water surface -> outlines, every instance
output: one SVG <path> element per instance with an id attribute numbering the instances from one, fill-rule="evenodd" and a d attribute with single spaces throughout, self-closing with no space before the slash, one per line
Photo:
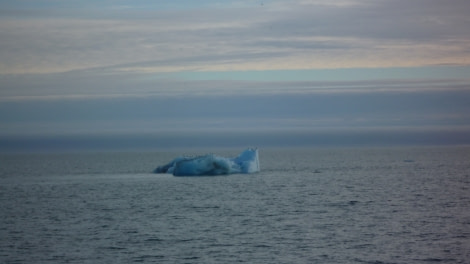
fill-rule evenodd
<path id="1" fill-rule="evenodd" d="M 177 155 L 187 153 L 161 152 L 35 154 L 1 154 L 0 159 L 0 263 L 231 263 L 235 262 L 256 263 L 466 263 L 470 254 L 470 147 L 402 147 L 398 148 L 298 149 L 260 149 L 261 172 L 256 174 L 209 177 L 179 177 L 150 173 L 156 166 L 164 164 Z M 239 150 L 217 152 L 218 154 L 235 156 Z"/>

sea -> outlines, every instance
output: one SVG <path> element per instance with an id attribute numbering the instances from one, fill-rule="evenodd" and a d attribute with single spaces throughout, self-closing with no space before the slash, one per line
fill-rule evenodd
<path id="1" fill-rule="evenodd" d="M 206 154 L 210 152 L 223 156 L 235 156 L 244 149 L 220 149 L 114 152 L 14 153 L 0 154 L 0 263 L 372 263 L 376 264 L 407 263 L 470 263 L 470 146 L 399 147 L 297 148 L 260 148 L 261 173 L 203 177 L 177 177 L 167 174 L 152 174 L 153 169 L 180 155 Z"/>

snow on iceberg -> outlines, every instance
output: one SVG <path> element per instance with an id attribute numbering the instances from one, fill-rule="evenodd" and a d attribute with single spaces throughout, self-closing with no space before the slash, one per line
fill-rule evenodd
<path id="1" fill-rule="evenodd" d="M 171 173 L 175 176 L 189 176 L 222 175 L 234 174 L 241 173 L 246 174 L 258 172 L 260 171 L 258 148 L 249 148 L 245 150 L 238 156 L 234 158 L 228 158 L 222 157 L 212 154 L 192 158 L 186 157 L 178 157 L 167 164 L 158 167 L 153 171 L 156 173 Z"/>

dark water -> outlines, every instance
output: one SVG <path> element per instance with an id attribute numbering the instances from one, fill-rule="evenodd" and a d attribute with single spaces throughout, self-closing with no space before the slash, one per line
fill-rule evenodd
<path id="1" fill-rule="evenodd" d="M 294 150 L 260 150 L 261 173 L 250 175 L 237 175 L 213 177 L 177 177 L 147 173 L 180 153 L 99 153 L 53 154 L 16 154 L 0 156 L 0 263 L 232 263 L 236 262 L 255 263 L 467 263 L 470 258 L 470 147 L 422 147 L 418 148 L 378 148 Z M 237 151 L 216 154 L 236 154 Z"/>

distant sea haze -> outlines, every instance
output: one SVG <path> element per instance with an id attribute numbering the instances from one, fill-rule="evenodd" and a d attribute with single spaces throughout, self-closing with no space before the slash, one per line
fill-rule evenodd
<path id="1" fill-rule="evenodd" d="M 149 96 L 117 98 L 24 100 L 0 103 L 0 150 L 31 149 L 125 149 L 149 149 L 175 147 L 285 146 L 400 145 L 421 145 L 470 144 L 470 120 L 468 114 L 470 110 L 470 92 L 466 90 L 453 91 L 450 86 L 438 91 L 382 91 L 377 87 L 369 91 L 344 92 L 340 91 L 310 92 L 305 94 L 288 92 L 280 93 L 266 92 L 262 94 L 227 94 L 223 95 L 201 94 L 190 94 L 178 96 Z M 282 91 L 290 91 L 286 85 Z M 258 90 L 254 84 L 254 91 Z"/>
<path id="2" fill-rule="evenodd" d="M 296 130 L 292 129 L 276 130 L 226 130 L 206 131 L 202 130 L 192 131 L 161 132 L 134 134 L 117 133 L 87 134 L 39 135 L 8 135 L 0 136 L 0 152 L 58 151 L 97 150 L 121 151 L 130 150 L 157 150 L 177 148 L 218 148 L 255 146 L 260 147 L 304 147 L 377 146 L 430 145 L 470 145 L 470 131 L 463 130 L 435 129 L 362 129 L 346 128 L 340 129 Z"/>

